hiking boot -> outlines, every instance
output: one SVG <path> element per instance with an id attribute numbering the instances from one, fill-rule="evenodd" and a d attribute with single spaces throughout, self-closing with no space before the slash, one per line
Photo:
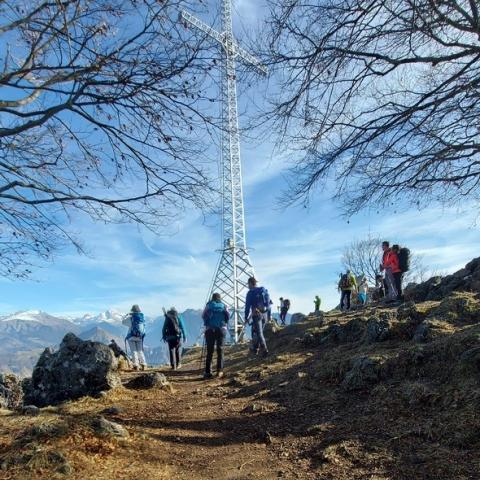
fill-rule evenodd
<path id="1" fill-rule="evenodd" d="M 177 370 L 181 368 L 183 366 L 181 365 L 183 364 L 179 363 L 176 368 Z"/>
<path id="2" fill-rule="evenodd" d="M 140 367 L 141 371 L 145 371 L 147 368 L 148 367 L 144 364 L 143 363 Z"/>
<path id="3" fill-rule="evenodd" d="M 217 373 L 217 377 L 220 378 L 222 378 L 224 376 L 224 372 L 222 371 L 218 371 Z"/>
<path id="4" fill-rule="evenodd" d="M 133 367 L 132 367 L 134 371 L 138 371 L 139 369 L 138 365 L 133 365 Z"/>
<path id="5" fill-rule="evenodd" d="M 214 378 L 213 377 L 212 373 L 205 373 L 203 377 L 204 380 L 210 379 Z"/>
<path id="6" fill-rule="evenodd" d="M 264 351 L 262 355 L 263 359 L 264 358 L 269 356 L 269 352 L 268 351 Z"/>

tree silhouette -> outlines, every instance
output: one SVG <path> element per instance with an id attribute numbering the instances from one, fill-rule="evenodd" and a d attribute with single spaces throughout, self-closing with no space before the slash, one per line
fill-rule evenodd
<path id="1" fill-rule="evenodd" d="M 371 204 L 386 206 L 403 199 L 420 208 L 435 200 L 450 205 L 467 199 L 478 201 L 480 180 L 480 132 L 478 125 L 480 110 L 480 27 L 478 2 L 471 0 L 349 0 L 312 2 L 283 0 L 269 0 L 271 16 L 263 55 L 271 70 L 277 71 L 280 84 L 271 98 L 273 103 L 271 114 L 284 145 L 298 153 L 289 197 L 290 201 L 307 201 L 315 185 L 332 178 L 336 181 L 336 197 L 344 207 L 347 216 Z"/>
<path id="2" fill-rule="evenodd" d="M 85 214 L 95 220 L 106 222 L 136 222 L 154 230 L 165 225 L 188 203 L 201 207 L 208 206 L 210 186 L 205 171 L 205 138 L 216 121 L 202 113 L 211 100 L 204 91 L 208 77 L 208 57 L 201 38 L 195 37 L 178 22 L 178 8 L 188 2 L 143 0 L 32 0 L 28 2 L 7 0 L 0 3 L 0 26 L 2 61 L 0 80 L 0 275 L 22 277 L 30 274 L 29 266 L 36 258 L 49 259 L 61 245 L 72 244 L 81 250 L 81 242 L 71 231 L 72 217 Z"/>

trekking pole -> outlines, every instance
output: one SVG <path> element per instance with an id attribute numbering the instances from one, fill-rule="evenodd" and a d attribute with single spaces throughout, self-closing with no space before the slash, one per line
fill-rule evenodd
<path id="1" fill-rule="evenodd" d="M 206 345 L 205 337 L 203 334 L 203 339 L 201 355 L 200 360 L 200 365 L 199 369 L 201 373 L 203 370 Z"/>

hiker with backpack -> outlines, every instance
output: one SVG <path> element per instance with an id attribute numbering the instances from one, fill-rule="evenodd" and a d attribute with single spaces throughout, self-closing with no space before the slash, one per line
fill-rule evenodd
<path id="1" fill-rule="evenodd" d="M 318 313 L 320 310 L 321 300 L 319 296 L 317 294 L 314 299 L 314 303 L 315 313 Z"/>
<path id="2" fill-rule="evenodd" d="M 163 341 L 168 343 L 170 364 L 173 371 L 181 368 L 181 352 L 182 338 L 184 344 L 186 341 L 186 334 L 182 317 L 174 307 L 171 307 L 166 313 L 164 309 L 165 318 L 162 333 L 162 337 Z"/>
<path id="3" fill-rule="evenodd" d="M 410 250 L 404 247 L 402 248 L 396 244 L 392 246 L 392 252 L 397 256 L 398 262 L 398 268 L 393 273 L 394 281 L 397 292 L 397 300 L 402 301 L 403 299 L 402 282 L 404 273 L 408 271 L 410 266 Z"/>
<path id="4" fill-rule="evenodd" d="M 258 353 L 260 348 L 263 352 L 263 356 L 268 356 L 268 350 L 263 332 L 266 320 L 267 313 L 270 303 L 270 298 L 267 290 L 263 287 L 257 286 L 257 280 L 253 277 L 248 278 L 248 286 L 249 290 L 246 296 L 245 305 L 245 322 L 251 324 L 252 328 L 252 350 L 254 354 Z"/>
<path id="5" fill-rule="evenodd" d="M 227 332 L 227 328 L 229 319 L 229 314 L 226 305 L 221 301 L 221 297 L 219 293 L 213 293 L 211 301 L 207 303 L 202 315 L 205 328 L 205 332 L 206 350 L 207 348 L 204 379 L 208 379 L 213 377 L 211 367 L 215 346 L 217 351 L 217 366 L 216 373 L 218 377 L 223 377 L 224 353 L 224 344 Z"/>
<path id="6" fill-rule="evenodd" d="M 341 292 L 340 309 L 342 311 L 349 311 L 351 307 L 351 298 L 352 290 L 356 289 L 357 285 L 356 279 L 349 269 L 346 273 L 342 274 L 339 281 L 338 288 Z"/>
<path id="7" fill-rule="evenodd" d="M 133 305 L 130 313 L 125 316 L 121 323 L 129 328 L 126 338 L 130 347 L 132 358 L 132 366 L 134 370 L 139 370 L 137 369 L 145 370 L 147 366 L 143 346 L 145 334 L 145 321 L 144 316 L 138 305 Z"/>
<path id="8" fill-rule="evenodd" d="M 395 302 L 398 294 L 395 286 L 394 271 L 400 271 L 399 266 L 399 262 L 398 257 L 392 250 L 388 241 L 384 241 L 382 244 L 383 255 L 382 258 L 382 262 L 380 266 L 380 270 L 385 272 L 386 301 L 389 303 Z"/>
<path id="9" fill-rule="evenodd" d="M 280 317 L 281 325 L 285 326 L 286 324 L 286 317 L 291 305 L 289 299 L 282 299 L 281 297 L 280 301 L 281 299 Z"/>

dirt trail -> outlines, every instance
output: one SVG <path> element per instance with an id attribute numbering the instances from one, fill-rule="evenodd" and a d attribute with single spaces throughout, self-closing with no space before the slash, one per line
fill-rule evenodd
<path id="1" fill-rule="evenodd" d="M 249 479 L 308 478 L 301 475 L 297 466 L 282 455 L 268 432 L 269 422 L 255 414 L 253 405 L 248 398 L 232 398 L 232 379 L 228 377 L 204 381 L 199 378 L 199 373 L 187 365 L 184 369 L 170 375 L 175 394 L 159 398 L 158 402 L 140 401 L 134 418 L 123 418 L 122 423 L 130 430 L 142 429 L 144 434 L 149 437 L 149 449 L 142 454 L 153 457 L 167 466 L 168 478 L 184 479 Z"/>

